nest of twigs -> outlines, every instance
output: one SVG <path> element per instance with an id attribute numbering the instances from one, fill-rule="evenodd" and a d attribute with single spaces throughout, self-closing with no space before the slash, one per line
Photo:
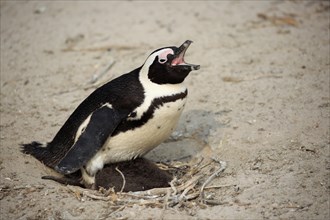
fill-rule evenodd
<path id="1" fill-rule="evenodd" d="M 210 186 L 208 185 L 226 169 L 226 163 L 215 158 L 196 158 L 188 163 L 178 162 L 172 162 L 168 164 L 158 163 L 157 166 L 161 169 L 165 170 L 173 175 L 174 177 L 170 183 L 170 187 L 162 188 L 155 188 L 144 191 L 128 192 L 115 192 L 114 188 L 107 189 L 101 188 L 97 191 L 68 185 L 68 189 L 75 195 L 78 200 L 83 201 L 89 199 L 106 201 L 115 207 L 119 207 L 114 212 L 120 211 L 127 207 L 135 205 L 140 205 L 152 207 L 157 207 L 165 209 L 171 207 L 191 207 L 194 205 L 206 206 L 204 205 L 218 205 L 222 203 L 208 195 L 207 191 L 215 187 Z M 123 182 L 122 190 L 125 186 L 125 176 L 122 174 Z"/>

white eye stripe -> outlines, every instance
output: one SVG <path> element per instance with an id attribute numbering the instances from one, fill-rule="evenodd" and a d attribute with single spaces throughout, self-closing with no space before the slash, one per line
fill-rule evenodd
<path id="1" fill-rule="evenodd" d="M 167 59 L 168 54 L 172 54 L 174 53 L 173 50 L 169 49 L 165 49 L 161 51 L 158 53 L 158 59 L 159 63 L 164 63 L 168 60 Z"/>
<path id="2" fill-rule="evenodd" d="M 146 60 L 144 64 L 142 69 L 141 70 L 145 75 L 146 77 L 148 74 L 149 68 L 158 56 L 158 62 L 161 63 L 159 60 L 164 59 L 166 59 L 165 63 L 167 60 L 167 55 L 170 54 L 174 54 L 174 51 L 170 48 L 164 48 L 166 49 L 159 50 L 149 55 L 149 56 Z"/>

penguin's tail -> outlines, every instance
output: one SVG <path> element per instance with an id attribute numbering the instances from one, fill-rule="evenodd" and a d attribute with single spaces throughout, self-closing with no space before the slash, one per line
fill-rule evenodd
<path id="1" fill-rule="evenodd" d="M 47 144 L 43 144 L 39 142 L 34 141 L 34 142 L 27 144 L 21 144 L 21 150 L 23 153 L 31 155 L 46 165 L 50 167 L 54 167 L 49 159 L 52 158 L 52 154 L 47 146 Z"/>

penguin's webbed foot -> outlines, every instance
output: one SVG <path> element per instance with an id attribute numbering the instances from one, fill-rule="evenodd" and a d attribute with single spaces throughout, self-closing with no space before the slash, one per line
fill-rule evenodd
<path id="1" fill-rule="evenodd" d="M 93 189 L 98 189 L 96 188 L 95 179 L 95 175 L 93 175 L 89 174 L 87 170 L 85 168 L 81 168 L 81 172 L 82 176 L 81 183 L 82 184 L 86 187 L 84 188 Z"/>

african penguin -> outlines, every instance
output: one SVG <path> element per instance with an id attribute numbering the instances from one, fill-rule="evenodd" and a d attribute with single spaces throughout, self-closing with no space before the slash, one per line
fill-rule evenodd
<path id="1" fill-rule="evenodd" d="M 37 142 L 22 145 L 22 151 L 33 156 L 48 166 L 54 169 L 61 174 L 68 175 L 80 170 L 82 175 L 82 184 L 89 188 L 95 188 L 95 174 L 107 164 L 130 160 L 142 156 L 154 148 L 170 136 L 176 125 L 186 102 L 187 88 L 182 82 L 192 70 L 198 70 L 201 66 L 185 63 L 184 58 L 186 50 L 193 41 L 187 40 L 179 47 L 171 46 L 158 49 L 151 53 L 142 66 L 107 83 L 97 89 L 86 98 L 75 110 L 60 129 L 51 142 L 44 144 Z"/>

